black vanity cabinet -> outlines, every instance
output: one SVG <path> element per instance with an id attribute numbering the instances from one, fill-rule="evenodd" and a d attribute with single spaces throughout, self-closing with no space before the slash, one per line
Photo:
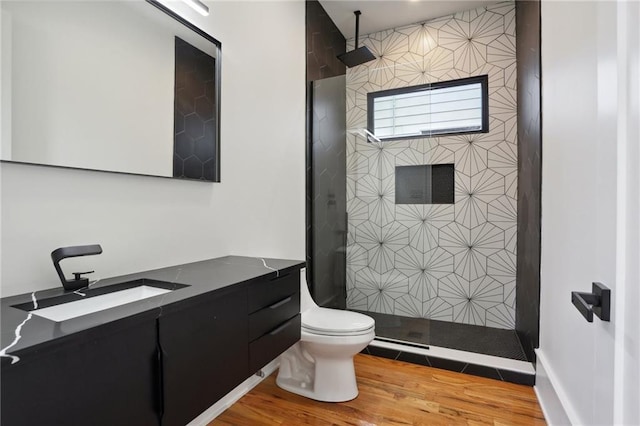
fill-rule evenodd
<path id="1" fill-rule="evenodd" d="M 1 392 L 2 396 L 1 424 L 9 426 L 58 425 L 80 426 L 89 425 L 95 426 L 132 425 L 158 425 L 157 406 L 159 401 L 158 388 L 158 379 L 155 361 L 157 344 L 155 315 L 146 315 L 147 318 L 133 318 L 104 326 L 98 331 L 94 329 L 85 332 L 81 335 L 24 357 L 12 365 L 9 358 L 2 358 Z M 26 323 L 25 328 L 34 326 Z"/>
<path id="2" fill-rule="evenodd" d="M 254 373 L 277 357 L 300 339 L 301 326 L 300 315 L 300 273 L 296 272 L 270 279 L 263 280 L 250 286 L 248 290 L 249 324 L 249 373 Z"/>
<path id="3" fill-rule="evenodd" d="M 15 354 L 21 358 L 12 365 L 10 356 L 1 357 L 0 404 L 0 424 L 10 426 L 56 425 L 85 426 L 183 426 L 201 414 L 257 371 L 275 359 L 300 339 L 300 262 L 269 260 L 276 264 L 284 262 L 287 267 L 282 269 L 262 268 L 255 258 L 227 257 L 220 261 L 214 260 L 181 266 L 186 278 L 182 287 L 160 298 L 145 300 L 59 322 L 51 321 L 18 308 L 32 299 L 32 293 L 1 299 L 4 346 L 18 332 L 22 332 Z M 176 271 L 169 268 L 165 276 L 176 277 Z"/>
<path id="4" fill-rule="evenodd" d="M 159 342 L 161 354 L 163 392 L 162 426 L 181 426 L 192 420 L 249 377 L 274 359 L 300 339 L 300 315 L 299 272 L 269 279 L 263 278 L 237 290 L 231 288 L 221 292 L 199 297 L 197 303 L 182 303 L 178 309 L 163 314 L 159 319 Z"/>
<path id="5" fill-rule="evenodd" d="M 196 303 L 184 303 L 174 311 L 164 313 L 159 319 L 159 342 L 161 350 L 161 356 L 163 391 L 162 426 L 183 426 L 203 412 L 248 377 L 248 348 L 247 344 L 248 324 L 246 287 L 239 290 L 223 291 L 198 297 Z"/>

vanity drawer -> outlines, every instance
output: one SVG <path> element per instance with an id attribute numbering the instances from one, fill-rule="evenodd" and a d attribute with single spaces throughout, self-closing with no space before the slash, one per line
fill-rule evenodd
<path id="1" fill-rule="evenodd" d="M 297 292 L 278 301 L 271 305 L 251 314 L 249 318 L 249 342 L 253 341 L 296 315 L 300 312 L 300 294 Z"/>
<path id="2" fill-rule="evenodd" d="M 282 324 L 260 338 L 250 343 L 249 350 L 249 364 L 251 373 L 254 373 L 277 357 L 300 339 L 301 325 L 301 315 L 299 314 Z"/>
<path id="3" fill-rule="evenodd" d="M 252 313 L 260 309 L 270 306 L 299 291 L 300 285 L 300 272 L 296 271 L 280 277 L 254 284 L 249 287 L 248 302 L 249 312 Z"/>

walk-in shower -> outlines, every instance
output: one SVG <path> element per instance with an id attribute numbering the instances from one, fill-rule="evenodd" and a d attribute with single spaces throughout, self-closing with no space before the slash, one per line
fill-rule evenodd
<path id="1" fill-rule="evenodd" d="M 503 2 L 416 24 L 385 30 L 364 36 L 361 42 L 373 52 L 375 60 L 345 70 L 346 76 L 320 80 L 313 84 L 344 85 L 346 122 L 344 159 L 338 145 L 326 143 L 326 126 L 332 116 L 322 109 L 311 113 L 311 179 L 338 179 L 322 161 L 331 159 L 327 152 L 340 153 L 339 161 L 345 166 L 345 215 L 325 209 L 342 202 L 342 192 L 328 191 L 314 182 L 311 197 L 314 256 L 327 256 L 327 239 L 337 242 L 345 231 L 346 237 L 328 257 L 347 257 L 331 271 L 315 269 L 312 281 L 319 283 L 329 275 L 344 277 L 346 292 L 331 297 L 346 295 L 346 308 L 366 313 L 376 319 L 376 343 L 368 349 L 381 354 L 436 365 L 443 352 L 433 352 L 435 347 L 486 355 L 497 379 L 507 376 L 492 356 L 514 361 L 532 361 L 532 342 L 522 345 L 517 323 L 523 324 L 516 311 L 518 250 L 518 128 L 515 2 Z M 335 216 L 341 226 L 331 228 L 317 220 Z M 529 320 L 530 335 L 537 335 L 537 313 Z M 312 103 L 327 97 L 311 94 Z M 354 39 L 346 41 L 346 51 L 353 47 Z M 534 293 L 530 305 L 538 302 Z"/>
<path id="2" fill-rule="evenodd" d="M 370 34 L 362 42 L 370 46 L 378 58 L 367 66 L 347 69 L 347 197 L 348 223 L 347 272 L 347 308 L 368 312 L 377 319 L 379 337 L 421 344 L 431 344 L 525 359 L 515 334 L 515 307 L 517 200 L 516 80 L 515 47 L 509 40 L 516 34 L 510 24 L 515 13 L 514 3 L 503 3 L 494 7 L 473 10 L 472 24 L 463 16 L 453 15 L 438 20 Z M 376 143 L 352 130 L 363 128 L 371 130 L 371 94 L 400 92 L 407 87 L 407 95 L 382 98 L 387 104 L 379 108 L 381 128 L 415 128 L 410 138 L 388 138 Z M 454 83 L 467 77 L 488 79 L 487 100 L 480 90 L 468 90 Z M 481 122 L 482 103 L 487 104 L 488 128 L 485 133 L 467 131 L 466 123 L 477 116 Z M 431 136 L 421 128 L 454 128 L 457 120 L 463 120 L 459 131 L 437 132 Z M 441 93 L 425 91 L 429 86 L 445 85 Z M 475 23 L 484 23 L 484 27 L 471 31 Z M 411 92 L 414 87 L 422 89 L 425 93 Z"/>

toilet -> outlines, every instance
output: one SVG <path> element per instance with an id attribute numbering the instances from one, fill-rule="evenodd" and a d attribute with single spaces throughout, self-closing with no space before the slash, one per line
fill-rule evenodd
<path id="1" fill-rule="evenodd" d="M 279 387 L 290 392 L 323 402 L 342 402 L 357 398 L 358 392 L 353 361 L 353 357 L 368 345 L 375 337 L 375 321 L 370 317 L 359 313 L 335 309 L 320 308 L 313 300 L 309 292 L 306 280 L 306 271 L 303 267 L 301 271 L 301 340 L 281 355 L 281 363 L 276 382 Z"/>

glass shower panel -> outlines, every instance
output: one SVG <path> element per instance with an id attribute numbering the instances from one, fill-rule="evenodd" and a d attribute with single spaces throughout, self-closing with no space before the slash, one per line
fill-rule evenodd
<path id="1" fill-rule="evenodd" d="M 346 231 L 347 225 L 346 206 L 345 123 L 346 117 L 345 104 L 345 75 L 312 81 L 311 100 L 312 109 L 311 132 L 311 170 L 311 235 L 313 248 L 310 261 L 311 291 L 315 301 L 321 306 L 345 309 L 346 303 L 345 283 L 346 265 Z"/>
<path id="2" fill-rule="evenodd" d="M 384 63 L 375 62 L 368 68 L 359 67 L 347 69 L 347 203 L 349 227 L 347 253 L 347 308 L 366 312 L 375 318 L 378 337 L 409 341 L 425 344 L 429 343 L 429 324 L 424 318 L 451 320 L 453 308 L 438 297 L 438 280 L 453 273 L 453 257 L 439 246 L 438 233 L 441 226 L 454 220 L 454 204 L 426 204 L 422 197 L 416 204 L 396 203 L 396 186 L 402 182 L 396 180 L 396 167 L 454 164 L 453 152 L 441 150 L 434 138 L 418 138 L 401 140 L 379 141 L 367 136 L 367 93 L 398 87 L 399 79 L 391 79 L 383 85 L 374 85 L 374 80 L 379 78 Z M 419 105 L 409 105 L 423 124 L 429 126 L 431 119 L 431 102 L 419 102 Z M 423 67 L 429 70 L 429 64 L 422 58 L 420 63 L 399 63 L 395 67 Z M 430 83 L 428 73 L 408 86 Z"/>

